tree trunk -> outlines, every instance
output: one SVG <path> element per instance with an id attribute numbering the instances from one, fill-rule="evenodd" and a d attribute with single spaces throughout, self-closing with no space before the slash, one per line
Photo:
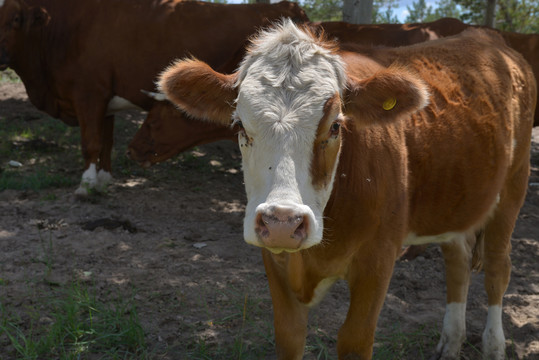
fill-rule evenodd
<path id="1" fill-rule="evenodd" d="M 495 20 L 496 14 L 495 9 L 496 11 L 496 0 L 487 0 L 485 18 L 485 26 L 489 27 L 494 28 L 495 24 Z"/>
<path id="2" fill-rule="evenodd" d="M 373 0 L 343 0 L 343 21 L 354 24 L 371 24 L 372 22 Z"/>

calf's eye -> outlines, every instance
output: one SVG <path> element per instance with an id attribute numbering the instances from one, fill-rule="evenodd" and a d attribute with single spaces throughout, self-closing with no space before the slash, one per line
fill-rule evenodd
<path id="1" fill-rule="evenodd" d="M 335 137 L 339 135 L 341 125 L 339 121 L 334 121 L 330 128 L 330 135 L 331 137 Z"/>

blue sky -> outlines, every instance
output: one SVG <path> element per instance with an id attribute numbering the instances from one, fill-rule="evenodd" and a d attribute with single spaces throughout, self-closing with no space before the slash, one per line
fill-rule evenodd
<path id="1" fill-rule="evenodd" d="M 395 13 L 398 18 L 403 23 L 408 14 L 407 7 L 407 6 L 411 7 L 413 2 L 418 0 L 399 0 L 398 3 L 399 3 L 399 7 L 395 10 Z M 226 2 L 231 3 L 243 3 L 243 0 L 229 0 Z M 433 1 L 427 1 L 427 5 L 433 6 L 434 5 Z"/>

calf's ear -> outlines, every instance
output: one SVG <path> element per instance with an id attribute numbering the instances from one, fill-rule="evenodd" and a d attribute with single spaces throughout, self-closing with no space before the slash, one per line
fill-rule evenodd
<path id="1" fill-rule="evenodd" d="M 31 13 L 29 25 L 30 27 L 34 26 L 45 26 L 49 23 L 50 19 L 50 16 L 46 10 L 42 7 L 37 6 L 30 9 Z"/>
<path id="2" fill-rule="evenodd" d="M 234 102 L 237 96 L 237 92 L 235 86 L 236 74 L 227 75 L 216 72 L 208 65 L 202 61 L 191 59 L 178 61 L 164 70 L 159 77 L 157 84 L 160 91 L 165 94 L 168 99 L 186 113 L 196 118 L 207 120 L 214 123 L 225 125 L 230 125 L 234 106 Z"/>
<path id="3" fill-rule="evenodd" d="M 425 107 L 428 103 L 429 93 L 426 85 L 418 78 L 408 72 L 401 69 L 392 69 L 390 68 L 376 73 L 370 77 L 361 80 L 349 76 L 347 87 L 344 94 L 344 102 L 345 114 L 359 120 L 362 125 L 382 124 L 399 120 L 408 116 Z"/>

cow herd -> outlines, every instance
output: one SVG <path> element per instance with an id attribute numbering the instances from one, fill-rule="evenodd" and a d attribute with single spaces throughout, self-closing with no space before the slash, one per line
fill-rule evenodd
<path id="1" fill-rule="evenodd" d="M 244 221 L 244 241 L 261 248 L 273 303 L 276 353 L 280 359 L 301 359 L 304 352 L 309 309 L 320 301 L 336 279 L 347 279 L 351 296 L 349 311 L 338 335 L 337 349 L 340 359 L 371 359 L 377 321 L 401 245 L 440 243 L 446 267 L 447 301 L 440 339 L 433 359 L 457 359 L 465 336 L 466 301 L 471 270 L 483 266 L 488 305 L 482 352 L 485 359 L 505 359 L 505 338 L 502 325 L 502 300 L 510 278 L 510 237 L 526 194 L 529 171 L 531 129 L 538 124 L 536 78 L 539 73 L 539 35 L 513 34 L 466 25 L 452 18 L 425 24 L 387 25 L 353 25 L 339 22 L 311 23 L 297 4 L 287 2 L 271 5 L 226 5 L 183 1 L 115 0 L 0 0 L 0 69 L 11 67 L 21 78 L 33 105 L 70 125 L 80 125 L 85 168 L 77 194 L 85 197 L 89 189 L 105 187 L 110 178 L 114 112 L 134 107 L 149 111 L 146 120 L 129 145 L 128 156 L 145 166 L 165 160 L 193 146 L 221 139 L 237 139 L 241 153 L 247 202 Z"/>

